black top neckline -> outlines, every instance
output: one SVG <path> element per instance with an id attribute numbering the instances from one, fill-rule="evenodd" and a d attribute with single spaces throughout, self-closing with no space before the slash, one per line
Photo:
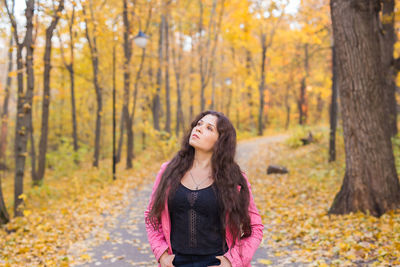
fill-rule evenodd
<path id="1" fill-rule="evenodd" d="M 180 185 L 184 188 L 190 191 L 194 192 L 207 189 L 213 186 L 215 182 L 214 182 L 210 185 L 204 188 L 199 189 L 195 190 L 197 189 L 191 189 L 187 187 L 181 182 L 180 181 Z"/>

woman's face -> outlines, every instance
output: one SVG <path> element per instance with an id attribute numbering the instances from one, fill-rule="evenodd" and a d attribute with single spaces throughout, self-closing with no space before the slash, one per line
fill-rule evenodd
<path id="1" fill-rule="evenodd" d="M 217 128 L 217 116 L 208 114 L 198 121 L 197 125 L 193 128 L 190 136 L 189 143 L 192 146 L 196 149 L 199 149 L 208 152 L 213 150 L 214 145 L 218 139 L 219 135 Z"/>

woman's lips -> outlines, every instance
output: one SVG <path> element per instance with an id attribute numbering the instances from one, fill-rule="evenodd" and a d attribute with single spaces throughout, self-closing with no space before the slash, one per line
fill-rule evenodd
<path id="1" fill-rule="evenodd" d="M 198 138 L 199 140 L 199 137 L 195 134 L 193 134 L 192 137 L 194 138 Z"/>

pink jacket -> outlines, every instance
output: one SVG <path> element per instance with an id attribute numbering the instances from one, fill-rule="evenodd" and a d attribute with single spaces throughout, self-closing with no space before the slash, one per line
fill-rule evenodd
<path id="1" fill-rule="evenodd" d="M 232 267 L 251 267 L 250 261 L 261 242 L 263 235 L 263 226 L 261 218 L 255 204 L 251 191 L 250 184 L 245 173 L 242 172 L 248 184 L 250 194 L 249 213 L 251 221 L 252 235 L 239 241 L 237 238 L 236 244 L 231 250 L 230 246 L 228 252 L 224 255 L 231 263 Z M 168 209 L 168 201 L 165 201 L 165 207 L 161 215 L 161 224 L 159 229 L 156 232 L 151 225 L 146 223 L 146 229 L 149 242 L 153 252 L 158 262 L 163 253 L 168 249 L 168 254 L 173 255 L 170 242 L 171 224 Z M 160 182 L 163 173 L 169 162 L 164 162 L 161 167 L 157 175 L 147 209 L 145 211 L 145 219 L 149 213 L 152 204 L 151 202 L 155 192 Z M 232 235 L 226 226 L 226 240 L 229 247 L 232 242 Z M 240 190 L 240 186 L 238 186 L 238 190 Z"/>

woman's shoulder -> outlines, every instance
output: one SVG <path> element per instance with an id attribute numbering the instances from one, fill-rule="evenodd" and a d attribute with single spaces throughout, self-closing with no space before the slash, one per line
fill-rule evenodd
<path id="1" fill-rule="evenodd" d="M 165 161 L 167 162 L 163 162 L 161 165 L 161 169 L 165 169 L 168 165 L 170 162 L 171 161 Z"/>

